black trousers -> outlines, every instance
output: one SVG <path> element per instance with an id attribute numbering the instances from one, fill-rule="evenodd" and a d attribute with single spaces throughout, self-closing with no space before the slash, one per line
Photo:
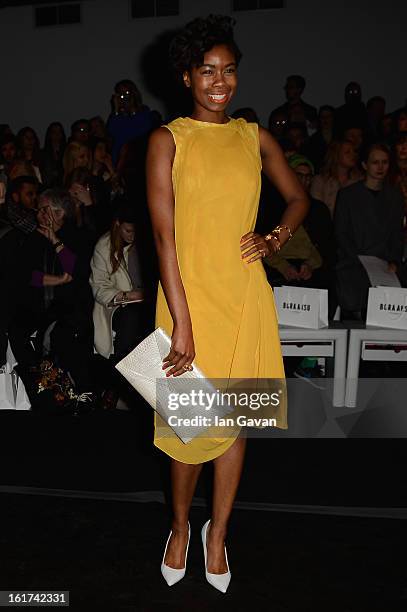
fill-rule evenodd
<path id="1" fill-rule="evenodd" d="M 129 304 L 116 309 L 113 315 L 112 327 L 115 332 L 114 347 L 114 353 L 108 361 L 110 374 L 105 370 L 106 388 L 114 389 L 122 398 L 129 398 L 134 391 L 130 385 L 114 366 L 134 349 L 154 328 L 154 319 L 152 305 L 147 302 Z"/>
<path id="2" fill-rule="evenodd" d="M 51 351 L 63 368 L 69 371 L 79 392 L 92 391 L 94 386 L 92 369 L 93 347 L 93 324 L 89 312 L 67 314 L 65 307 L 60 311 L 55 307 L 51 307 L 48 311 L 40 312 L 31 311 L 24 307 L 19 307 L 9 326 L 8 335 L 13 353 L 18 363 L 17 370 L 24 384 L 29 395 L 33 382 L 30 367 L 38 365 L 43 355 L 43 335 L 51 323 L 56 322 L 51 335 Z M 35 339 L 30 338 L 35 330 L 37 333 Z"/>
<path id="3" fill-rule="evenodd" d="M 114 363 L 117 363 L 139 344 L 150 331 L 148 328 L 148 314 L 145 302 L 141 302 L 119 307 L 113 314 L 112 327 L 115 332 L 114 347 Z"/>

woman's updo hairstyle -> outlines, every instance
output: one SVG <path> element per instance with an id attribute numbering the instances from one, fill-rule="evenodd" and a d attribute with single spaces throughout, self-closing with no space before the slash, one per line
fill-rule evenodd
<path id="1" fill-rule="evenodd" d="M 241 59 L 242 55 L 234 39 L 233 28 L 235 20 L 228 16 L 216 15 L 211 14 L 206 18 L 197 18 L 190 22 L 181 30 L 174 37 L 171 42 L 169 50 L 169 58 L 173 68 L 178 78 L 182 79 L 182 75 L 193 68 L 203 65 L 204 58 L 204 54 L 217 45 L 227 45 L 235 57 L 237 66 Z"/>

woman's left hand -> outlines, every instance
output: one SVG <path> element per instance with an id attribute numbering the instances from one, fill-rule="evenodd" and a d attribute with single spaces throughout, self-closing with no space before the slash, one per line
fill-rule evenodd
<path id="1" fill-rule="evenodd" d="M 51 212 L 50 214 L 47 214 L 45 223 L 38 226 L 38 232 L 48 239 L 52 244 L 56 244 L 59 240 L 55 233 L 54 226 L 54 220 Z"/>
<path id="2" fill-rule="evenodd" d="M 265 240 L 264 236 L 250 231 L 241 238 L 240 247 L 242 254 L 242 259 L 246 260 L 250 263 L 269 256 L 278 251 L 274 248 L 274 240 L 268 241 Z"/>
<path id="3" fill-rule="evenodd" d="M 85 206 L 91 206 L 93 203 L 89 188 L 77 183 L 73 183 L 70 189 L 69 188 L 69 193 L 80 201 Z"/>

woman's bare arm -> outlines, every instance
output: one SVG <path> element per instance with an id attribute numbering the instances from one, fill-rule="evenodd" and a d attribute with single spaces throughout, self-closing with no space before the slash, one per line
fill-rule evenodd
<path id="1" fill-rule="evenodd" d="M 307 214 L 310 206 L 309 200 L 303 188 L 292 169 L 290 168 L 284 155 L 279 145 L 272 135 L 266 130 L 260 127 L 259 131 L 260 147 L 263 171 L 275 186 L 286 202 L 287 206 L 281 219 L 280 223 L 289 227 L 292 233 L 300 226 Z M 289 233 L 285 230 L 280 235 L 282 245 L 289 237 Z"/>
<path id="2" fill-rule="evenodd" d="M 283 153 L 277 142 L 269 132 L 263 128 L 259 127 L 260 152 L 261 154 L 263 171 L 276 187 L 286 201 L 287 207 L 279 224 L 288 226 L 293 234 L 301 224 L 309 209 L 309 200 L 307 196 L 295 174 L 289 166 Z M 273 255 L 278 247 L 273 239 L 265 241 L 265 237 L 254 232 L 250 232 L 242 237 L 241 244 L 242 257 L 249 263 L 253 263 L 262 257 L 268 257 Z M 278 235 L 281 246 L 289 239 L 289 232 L 285 229 Z"/>
<path id="3" fill-rule="evenodd" d="M 191 364 L 195 355 L 191 320 L 186 297 L 180 274 L 176 252 L 174 224 L 174 197 L 172 181 L 172 166 L 175 154 L 175 145 L 171 132 L 166 128 L 162 127 L 153 132 L 150 138 L 147 154 L 146 172 L 147 176 L 147 197 L 158 258 L 161 283 L 174 324 L 170 354 L 164 359 L 164 367 L 173 366 L 166 375 L 178 375 L 183 373 L 182 366 Z"/>

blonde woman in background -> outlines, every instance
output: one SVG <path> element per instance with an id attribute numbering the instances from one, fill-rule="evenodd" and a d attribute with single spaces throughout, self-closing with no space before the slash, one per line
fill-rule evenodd
<path id="1" fill-rule="evenodd" d="M 66 182 L 67 178 L 75 168 L 80 167 L 88 168 L 90 171 L 92 164 L 90 148 L 86 145 L 75 142 L 72 142 L 66 147 L 63 158 L 64 179 L 64 183 Z"/>
<path id="2" fill-rule="evenodd" d="M 337 195 L 339 190 L 352 184 L 362 179 L 363 175 L 358 166 L 358 157 L 353 142 L 346 141 L 335 141 L 329 146 L 324 165 L 320 174 L 316 175 L 312 183 L 311 192 L 312 197 L 325 203 L 333 217 Z"/>

